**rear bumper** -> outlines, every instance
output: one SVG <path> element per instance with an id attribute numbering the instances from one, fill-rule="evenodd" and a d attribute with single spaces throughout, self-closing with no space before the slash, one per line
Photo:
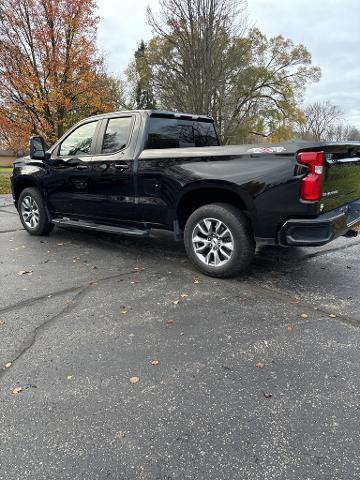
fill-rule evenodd
<path id="1" fill-rule="evenodd" d="M 289 219 L 284 223 L 279 232 L 279 244 L 286 246 L 319 246 L 327 244 L 339 236 L 344 235 L 350 230 L 360 225 L 360 199 L 344 206 L 321 215 L 314 219 Z"/>

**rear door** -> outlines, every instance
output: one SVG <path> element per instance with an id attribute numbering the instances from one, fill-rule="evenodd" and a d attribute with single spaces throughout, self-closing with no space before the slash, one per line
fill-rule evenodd
<path id="1" fill-rule="evenodd" d="M 323 187 L 322 202 L 324 206 L 324 211 L 328 211 L 344 205 L 350 202 L 360 199 L 360 144 L 342 145 L 329 146 L 325 148 L 326 160 L 326 165 L 324 182 Z"/>
<path id="2" fill-rule="evenodd" d="M 99 222 L 112 224 L 117 223 L 136 223 L 138 219 L 138 210 L 135 200 L 136 194 L 134 148 L 139 128 L 140 116 L 133 114 L 119 114 L 103 119 L 96 147 L 96 152 L 92 159 L 92 171 L 91 175 L 93 187 L 88 203 L 91 210 L 87 215 L 95 218 Z"/>

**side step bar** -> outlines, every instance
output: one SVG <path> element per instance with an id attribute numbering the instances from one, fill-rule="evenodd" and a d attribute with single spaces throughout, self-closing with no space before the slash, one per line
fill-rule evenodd
<path id="1" fill-rule="evenodd" d="M 110 233 L 120 234 L 132 236 L 144 237 L 150 235 L 150 230 L 146 229 L 142 230 L 142 229 L 127 227 L 121 227 L 105 225 L 97 224 L 83 221 L 79 220 L 73 220 L 66 218 L 54 218 L 50 221 L 58 226 L 65 226 L 96 231 Z"/>

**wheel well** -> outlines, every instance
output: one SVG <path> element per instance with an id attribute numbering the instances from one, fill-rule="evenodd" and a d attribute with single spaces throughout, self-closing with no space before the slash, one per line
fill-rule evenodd
<path id="1" fill-rule="evenodd" d="M 207 188 L 199 188 L 184 195 L 180 201 L 177 207 L 176 215 L 180 230 L 184 229 L 186 222 L 189 217 L 197 208 L 210 203 L 227 203 L 233 205 L 241 210 L 246 211 L 247 207 L 241 197 L 233 191 L 221 188 L 216 188 L 211 187 Z"/>
<path id="2" fill-rule="evenodd" d="M 14 189 L 15 205 L 17 208 L 18 200 L 19 198 L 21 193 L 25 188 L 32 187 L 37 187 L 37 185 L 35 181 L 31 179 L 25 178 L 26 179 L 21 179 L 17 181 L 14 184 Z"/>

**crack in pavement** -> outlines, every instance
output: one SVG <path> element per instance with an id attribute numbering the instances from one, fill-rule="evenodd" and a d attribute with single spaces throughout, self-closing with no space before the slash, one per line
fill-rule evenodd
<path id="1" fill-rule="evenodd" d="M 9 305 L 0 309 L 0 314 L 6 313 L 15 309 L 20 309 L 32 305 L 37 302 L 42 300 L 46 300 L 51 298 L 55 298 L 64 294 L 71 293 L 84 287 L 82 286 L 76 286 L 70 287 L 65 289 L 53 292 L 50 292 L 41 296 L 35 297 L 25 300 L 23 300 L 15 304 Z"/>
<path id="2" fill-rule="evenodd" d="M 0 309 L 0 314 L 6 313 L 13 310 L 22 308 L 26 306 L 32 305 L 39 301 L 57 297 L 67 293 L 70 293 L 77 290 L 88 287 L 90 283 L 94 282 L 97 283 L 117 278 L 122 276 L 134 274 L 138 274 L 140 272 L 132 270 L 132 271 L 125 272 L 114 274 L 109 276 L 91 280 L 85 284 L 75 285 L 75 286 L 53 292 L 49 292 L 43 295 L 18 302 L 15 304 L 9 305 Z"/>
<path id="3" fill-rule="evenodd" d="M 11 214 L 16 215 L 18 215 L 18 212 L 16 212 L 5 210 L 2 208 L 0 208 L 0 212 L 3 213 Z M 5 207 L 9 206 L 11 205 L 5 205 Z"/>
<path id="4" fill-rule="evenodd" d="M 292 303 L 292 306 L 300 310 L 306 309 L 311 310 L 315 313 L 318 313 L 322 315 L 326 315 L 329 319 L 343 323 L 347 325 L 350 325 L 356 328 L 360 328 L 360 318 L 356 318 L 341 314 L 336 314 L 335 319 L 329 316 L 334 312 L 329 312 L 323 308 L 307 301 L 300 300 L 300 303 Z M 260 295 L 263 295 L 265 291 L 271 299 L 278 299 L 279 301 L 290 300 L 294 300 L 294 296 L 290 293 L 271 288 L 265 285 L 260 286 L 251 280 L 248 282 L 251 283 L 254 290 L 258 291 Z"/>
<path id="5" fill-rule="evenodd" d="M 347 246 L 343 246 L 331 248 L 324 250 L 317 251 L 312 253 L 299 256 L 288 256 L 285 252 L 279 251 L 276 257 L 278 261 L 275 263 L 285 265 L 287 268 L 291 262 L 292 269 L 302 268 L 296 266 L 296 264 L 305 261 L 310 260 L 319 256 L 323 256 L 335 252 L 343 250 L 345 251 L 351 248 L 360 246 L 360 241 Z M 255 257 L 254 266 L 259 267 L 263 262 L 274 264 L 274 258 L 267 258 L 269 257 L 264 255 L 260 251 Z"/>
<path id="6" fill-rule="evenodd" d="M 17 361 L 35 344 L 38 334 L 42 331 L 49 325 L 55 321 L 60 318 L 65 314 L 68 313 L 78 305 L 88 289 L 91 288 L 88 284 L 80 290 L 72 299 L 71 303 L 67 305 L 59 312 L 49 318 L 39 325 L 29 334 L 28 339 L 24 341 L 22 346 L 18 350 L 18 352 L 15 356 L 11 361 L 12 365 Z M 0 381 L 8 370 L 4 368 L 0 373 Z"/>
<path id="7" fill-rule="evenodd" d="M 70 303 L 64 307 L 61 311 L 52 316 L 34 329 L 29 335 L 27 339 L 20 348 L 18 352 L 12 360 L 8 360 L 13 364 L 18 360 L 35 344 L 38 333 L 44 330 L 47 326 L 71 311 L 79 305 L 86 292 L 91 288 L 93 288 L 92 282 L 89 282 L 85 285 L 70 288 L 50 294 L 34 298 L 28 301 L 20 302 L 18 304 L 6 307 L 0 311 L 1 314 L 5 311 L 9 311 L 9 309 L 20 308 L 27 305 L 35 303 L 40 300 L 49 298 L 49 295 L 52 295 L 51 298 L 58 296 L 71 291 L 79 290 L 72 299 Z M 137 274 L 137 271 L 132 270 L 131 272 L 125 272 L 94 280 L 96 284 L 122 276 L 132 274 Z M 10 370 L 3 368 L 0 372 L 0 379 Z"/>
<path id="8" fill-rule="evenodd" d="M 15 233 L 13 232 L 23 231 L 23 229 L 14 229 L 12 230 L 7 230 L 1 231 L 0 229 L 0 234 Z"/>
<path id="9" fill-rule="evenodd" d="M 301 258 L 301 260 L 305 260 L 320 256 L 326 255 L 326 254 L 342 250 L 347 250 L 354 247 L 359 246 L 360 246 L 360 241 L 358 241 L 347 246 L 335 247 L 327 250 L 323 250 L 309 254 L 305 255 Z"/>

